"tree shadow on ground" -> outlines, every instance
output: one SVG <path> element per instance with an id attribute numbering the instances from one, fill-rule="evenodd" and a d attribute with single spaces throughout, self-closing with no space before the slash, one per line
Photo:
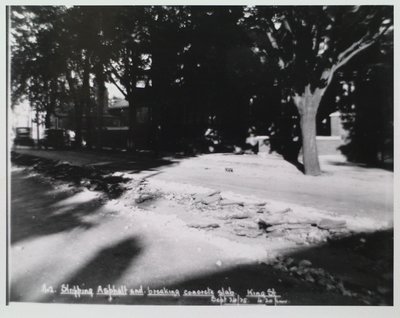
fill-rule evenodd
<path id="1" fill-rule="evenodd" d="M 376 297 L 369 300 L 372 304 L 380 304 L 393 305 L 393 257 L 394 245 L 393 236 L 394 234 L 393 229 L 389 229 L 370 233 L 360 233 L 341 239 L 331 240 L 326 244 L 309 249 L 305 249 L 291 254 L 293 258 L 310 260 L 314 266 L 323 268 L 342 280 L 347 288 L 360 294 L 369 295 Z"/>
<path id="2" fill-rule="evenodd" d="M 103 249 L 93 257 L 91 261 L 78 271 L 71 277 L 62 282 L 62 285 L 58 286 L 57 294 L 43 294 L 37 302 L 52 302 L 71 303 L 85 301 L 95 301 L 101 303 L 107 303 L 109 295 L 97 295 L 95 299 L 87 295 L 75 296 L 73 292 L 69 294 L 61 294 L 67 290 L 77 291 L 78 289 L 83 290 L 91 289 L 97 294 L 99 285 L 103 289 L 112 287 L 129 267 L 136 257 L 140 254 L 142 247 L 137 239 L 131 237 Z M 20 281 L 15 283 L 11 286 L 10 301 L 23 301 L 31 295 L 26 295 L 24 283 Z"/>
<path id="3" fill-rule="evenodd" d="M 303 173 L 305 172 L 303 163 L 299 162 L 298 158 L 301 150 L 301 144 L 299 140 L 293 142 L 293 139 L 276 137 L 272 138 L 268 141 L 270 148 L 270 152 L 276 152 L 281 155 L 284 160 L 289 163 L 296 167 L 299 171 Z"/>
<path id="4" fill-rule="evenodd" d="M 58 161 L 63 161 L 70 162 L 69 166 L 74 167 L 76 171 L 71 172 L 78 178 L 86 176 L 86 174 L 93 174 L 95 169 L 102 174 L 117 172 L 122 172 L 137 173 L 146 170 L 157 170 L 158 168 L 178 163 L 173 157 L 180 157 L 179 155 L 173 156 L 167 159 L 148 155 L 142 155 L 126 153 L 110 153 L 106 151 L 83 150 L 79 151 L 73 150 L 56 151 L 48 150 L 40 150 L 36 149 L 32 151 L 20 151 L 11 153 L 11 160 L 17 164 L 28 166 L 42 166 L 48 170 L 53 166 L 58 163 L 57 168 L 59 170 L 65 168 Z"/>
<path id="5" fill-rule="evenodd" d="M 304 174 L 305 173 L 305 169 L 303 163 L 302 163 L 297 159 L 289 158 L 285 158 L 284 156 L 284 160 L 296 167 L 298 170 Z"/>
<path id="6" fill-rule="evenodd" d="M 118 198 L 125 190 L 125 184 L 132 179 L 119 175 L 113 175 L 114 172 L 125 172 L 133 174 L 139 173 L 142 171 L 150 171 L 159 172 L 161 167 L 175 164 L 179 161 L 171 159 L 139 158 L 131 157 L 126 155 L 122 156 L 118 155 L 110 157 L 103 157 L 99 154 L 83 152 L 72 151 L 56 152 L 53 153 L 46 151 L 41 152 L 35 151 L 30 153 L 21 153 L 11 152 L 11 159 L 13 163 L 22 166 L 28 167 L 49 177 L 71 183 L 75 186 L 84 186 L 91 190 L 101 191 L 112 199 Z M 80 161 L 82 155 L 84 160 Z M 82 163 L 87 161 L 87 165 Z"/>
<path id="7" fill-rule="evenodd" d="M 36 177 L 27 177 L 23 171 L 12 172 L 11 183 L 11 244 L 15 244 L 20 241 L 33 238 L 68 231 L 77 228 L 89 229 L 94 225 L 90 222 L 83 220 L 83 217 L 96 213 L 102 205 L 99 199 L 92 199 L 82 202 L 73 203 L 73 196 L 77 193 L 71 190 L 55 191 L 51 185 Z M 71 199 L 72 201 L 65 206 L 55 205 L 65 199 Z"/>
<path id="8" fill-rule="evenodd" d="M 392 172 L 394 171 L 394 164 L 392 160 L 392 162 L 372 163 L 364 163 L 348 161 L 344 162 L 343 161 L 339 161 L 330 160 L 328 163 L 335 166 L 356 167 L 370 169 L 381 169 Z"/>
<path id="9" fill-rule="evenodd" d="M 298 262 L 305 259 L 311 261 L 313 268 L 323 268 L 330 275 L 341 280 L 346 288 L 357 294 L 352 296 L 344 296 L 338 289 L 327 290 L 328 285 L 316 279 L 313 283 L 306 280 L 288 267 L 287 269 L 277 268 L 271 265 L 261 264 L 238 266 L 232 269 L 194 278 L 169 286 L 168 288 L 183 290 L 201 290 L 210 288 L 216 291 L 222 288 L 230 288 L 239 293 L 242 297 L 246 296 L 247 290 L 265 291 L 269 288 L 274 288 L 283 299 L 287 299 L 290 305 L 393 305 L 393 229 L 371 233 L 361 233 L 348 237 L 331 241 L 319 246 L 293 250 L 284 256 L 285 260 L 289 258 L 295 259 L 292 266 L 298 266 Z M 175 304 L 210 304 L 209 300 L 194 298 L 189 299 L 182 298 L 175 300 Z"/>
<path id="10" fill-rule="evenodd" d="M 124 152 L 111 153 L 105 150 L 86 150 L 84 153 L 91 155 L 96 155 L 100 157 L 104 155 L 110 156 L 110 158 L 105 157 L 103 162 L 94 163 L 91 165 L 99 168 L 105 172 L 110 173 L 118 171 L 133 173 L 138 173 L 145 170 L 148 171 L 158 171 L 159 168 L 168 166 L 178 163 L 177 159 L 185 158 L 190 156 L 177 153 L 170 153 L 166 159 L 166 156 L 162 157 L 161 154 L 157 155 L 150 153 L 137 153 L 133 154 Z M 113 160 L 106 160 L 111 158 Z"/>
<path id="11" fill-rule="evenodd" d="M 128 238 L 110 247 L 105 248 L 94 257 L 91 262 L 81 269 L 66 281 L 70 286 L 74 285 L 78 285 L 84 288 L 95 288 L 98 286 L 107 287 L 108 284 L 112 285 L 117 283 L 118 279 L 122 276 L 137 256 L 141 253 L 142 249 L 141 245 L 138 239 L 134 238 Z"/>
<path id="12" fill-rule="evenodd" d="M 179 290 L 181 297 L 151 297 L 145 296 L 129 297 L 113 297 L 111 302 L 106 297 L 82 298 L 78 299 L 57 297 L 51 301 L 58 302 L 97 303 L 157 305 L 220 305 L 211 301 L 211 297 L 182 297 L 184 291 L 201 291 L 209 288 L 213 290 L 216 296 L 221 289 L 232 290 L 239 294 L 242 298 L 247 296 L 249 290 L 256 292 L 265 292 L 273 288 L 282 300 L 287 300 L 289 305 L 393 305 L 393 229 L 371 233 L 360 233 L 349 237 L 333 240 L 318 246 L 297 248 L 289 251 L 280 258 L 280 264 L 287 263 L 291 265 L 277 267 L 276 264 L 267 264 L 261 263 L 241 265 L 216 271 L 203 275 L 194 275 L 179 282 L 165 286 L 161 284 L 149 287 L 155 289 Z M 113 283 L 120 277 L 126 268 L 132 261 L 132 256 L 138 253 L 136 243 L 129 241 L 118 244 L 116 248 L 109 248 L 99 254 L 93 261 L 77 274 L 69 281 L 76 284 L 80 284 L 89 282 L 96 285 L 100 283 Z M 310 260 L 311 264 L 309 268 L 317 270 L 323 269 L 321 273 L 314 275 L 315 281 L 311 282 L 305 278 L 304 274 L 298 274 L 297 270 L 302 260 Z M 341 280 L 345 288 L 354 294 L 345 296 L 340 289 L 329 284 L 338 284 Z M 257 298 L 248 298 L 252 304 L 256 303 Z M 96 273 L 97 264 L 101 264 L 101 269 Z M 139 286 L 128 286 L 128 288 L 139 288 Z"/>

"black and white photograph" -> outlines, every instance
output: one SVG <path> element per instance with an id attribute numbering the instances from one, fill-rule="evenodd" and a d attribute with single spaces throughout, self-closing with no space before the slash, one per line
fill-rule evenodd
<path id="1" fill-rule="evenodd" d="M 7 104 L 8 207 L 7 212 L 7 304 L 24 304 L 158 306 L 245 306 L 252 308 L 270 306 L 321 306 L 394 307 L 395 122 L 394 92 L 394 5 L 339 5 L 219 4 L 212 5 L 132 4 L 50 5 L 15 4 L 6 6 Z"/>

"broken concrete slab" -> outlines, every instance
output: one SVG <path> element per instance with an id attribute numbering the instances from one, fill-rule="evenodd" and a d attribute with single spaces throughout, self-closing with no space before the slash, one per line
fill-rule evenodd
<path id="1" fill-rule="evenodd" d="M 273 225 L 269 227 L 267 227 L 266 231 L 268 232 L 272 232 L 278 230 L 298 230 L 296 229 L 303 230 L 308 230 L 312 228 L 313 227 L 309 224 L 303 223 L 285 223 L 281 224 Z"/>
<path id="2" fill-rule="evenodd" d="M 275 231 L 273 232 L 267 233 L 267 238 L 282 238 L 286 236 L 287 234 L 287 233 L 279 231 Z"/>
<path id="3" fill-rule="evenodd" d="M 244 206 L 244 202 L 240 202 L 227 199 L 223 199 L 218 203 L 222 206 L 233 206 L 237 205 L 238 206 L 242 206 L 242 207 Z"/>
<path id="4" fill-rule="evenodd" d="M 260 202 L 252 204 L 256 207 L 265 207 L 267 204 L 267 202 Z"/>
<path id="5" fill-rule="evenodd" d="M 284 260 L 283 259 L 283 263 L 287 266 L 293 265 L 292 264 L 296 261 L 292 258 L 290 257 L 288 258 Z"/>
<path id="6" fill-rule="evenodd" d="M 327 229 L 325 230 L 334 229 L 342 228 L 346 227 L 346 221 L 342 220 L 324 219 L 323 219 L 317 223 L 317 226 L 322 229 Z"/>
<path id="7" fill-rule="evenodd" d="M 313 228 L 312 230 L 307 233 L 307 235 L 306 239 L 308 243 L 318 243 L 327 239 L 328 233 L 317 228 Z"/>
<path id="8" fill-rule="evenodd" d="M 255 238 L 260 236 L 263 234 L 262 232 L 258 230 L 254 230 L 243 228 L 234 228 L 234 233 L 238 236 L 245 236 L 251 238 Z"/>
<path id="9" fill-rule="evenodd" d="M 257 218 L 256 220 L 255 218 L 255 223 L 258 224 L 259 227 L 263 229 L 266 229 L 278 223 L 269 222 L 271 221 L 269 219 Z"/>
<path id="10" fill-rule="evenodd" d="M 233 213 L 235 214 L 231 214 L 227 216 L 227 218 L 234 219 L 246 219 L 251 217 L 252 216 L 248 213 Z"/>
<path id="11" fill-rule="evenodd" d="M 201 200 L 201 204 L 202 203 L 207 205 L 219 202 L 221 200 L 221 196 L 217 194 L 215 195 L 206 197 Z"/>
<path id="12" fill-rule="evenodd" d="M 244 220 L 245 221 L 241 221 L 237 223 L 238 228 L 239 227 L 255 230 L 259 230 L 259 226 L 253 222 L 252 221 L 248 221 Z"/>
<path id="13" fill-rule="evenodd" d="M 207 192 L 209 193 L 194 194 L 192 195 L 195 200 L 195 201 L 199 201 L 206 197 L 213 196 L 218 194 L 219 196 L 220 192 L 219 190 L 214 190 L 216 191 Z"/>
<path id="14" fill-rule="evenodd" d="M 300 266 L 298 267 L 308 267 L 312 266 L 312 262 L 308 260 L 304 260 L 306 259 L 302 260 L 301 260 L 298 265 Z"/>
<path id="15" fill-rule="evenodd" d="M 188 227 L 200 229 L 214 229 L 220 227 L 220 225 L 216 223 L 210 223 L 204 222 L 206 223 L 194 223 L 188 224 Z"/>
<path id="16" fill-rule="evenodd" d="M 266 228 L 272 226 L 282 226 L 286 224 L 288 224 L 288 228 L 292 227 L 293 229 L 296 228 L 311 227 L 316 225 L 315 222 L 307 219 L 305 220 L 288 217 L 287 218 L 280 216 L 274 216 L 264 215 L 266 216 L 255 218 L 255 222 Z"/>
<path id="17" fill-rule="evenodd" d="M 204 194 L 199 194 L 194 196 L 195 200 L 194 203 L 202 203 L 206 205 L 207 205 L 218 202 L 222 200 L 222 198 L 220 194 L 220 191 L 212 191 L 212 192 Z"/>
<path id="18" fill-rule="evenodd" d="M 152 194 L 146 193 L 141 193 L 143 194 L 139 194 L 135 199 L 135 203 L 140 204 L 146 201 L 152 200 L 156 198 L 156 196 Z"/>

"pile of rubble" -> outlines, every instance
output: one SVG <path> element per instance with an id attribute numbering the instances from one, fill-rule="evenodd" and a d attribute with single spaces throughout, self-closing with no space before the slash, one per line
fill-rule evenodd
<path id="1" fill-rule="evenodd" d="M 125 183 L 130 180 L 120 175 L 111 173 L 92 166 L 76 166 L 67 161 L 56 161 L 48 159 L 36 157 L 24 154 L 19 154 L 12 152 L 11 155 L 11 159 L 14 164 L 25 166 L 29 169 L 38 172 L 51 179 L 69 182 L 74 186 L 83 187 L 93 191 L 102 191 L 110 198 L 115 198 L 120 196 L 125 190 Z"/>
<path id="2" fill-rule="evenodd" d="M 187 200 L 193 208 L 201 212 L 207 211 L 212 213 L 213 218 L 221 220 L 233 227 L 232 231 L 235 235 L 253 238 L 265 235 L 265 237 L 273 239 L 280 238 L 294 242 L 299 245 L 320 243 L 332 239 L 350 235 L 351 233 L 346 225 L 346 221 L 326 218 L 319 219 L 307 218 L 301 218 L 295 214 L 293 210 L 289 208 L 273 211 L 266 202 L 252 203 L 231 200 L 223 197 L 220 191 L 211 191 L 211 192 L 200 194 L 192 194 Z M 203 227 L 209 229 L 217 228 L 216 226 Z"/>
<path id="3" fill-rule="evenodd" d="M 333 239 L 339 237 L 343 237 L 352 233 L 347 229 L 345 221 L 324 218 L 319 220 L 313 220 L 309 219 L 301 220 L 296 220 L 296 217 L 291 220 L 286 217 L 286 220 L 278 219 L 274 216 L 269 217 L 267 217 L 258 219 L 259 226 L 264 229 L 268 238 L 284 237 L 285 239 L 293 241 L 298 244 L 310 244 L 324 242 L 329 238 Z"/>
<path id="4" fill-rule="evenodd" d="M 148 185 L 148 181 L 145 179 L 137 179 L 139 180 L 133 179 L 129 184 L 129 188 L 132 191 L 127 192 L 124 196 L 124 200 L 129 202 L 133 202 L 134 204 L 139 205 L 148 204 L 157 199 L 161 197 L 161 192 L 150 189 Z"/>
<path id="5" fill-rule="evenodd" d="M 220 191 L 210 191 L 212 192 L 201 194 L 195 194 L 191 195 L 190 199 L 190 203 L 197 209 L 202 211 L 207 210 L 228 209 L 231 211 L 250 211 L 258 213 L 264 213 L 267 202 L 254 203 L 252 204 L 241 201 L 236 201 L 225 198 L 223 198 Z M 242 217 L 238 216 L 237 218 L 245 218 L 250 217 L 249 215 L 246 217 Z M 235 218 L 233 215 L 231 215 L 231 218 Z"/>
<path id="6" fill-rule="evenodd" d="M 311 283 L 316 284 L 329 291 L 335 291 L 340 293 L 345 296 L 356 296 L 357 294 L 345 288 L 342 280 L 336 278 L 325 270 L 321 268 L 315 268 L 309 260 L 303 260 L 297 261 L 290 257 L 288 258 L 278 258 L 271 264 L 274 269 L 279 271 L 286 272 L 290 275 L 295 277 L 303 281 Z"/>

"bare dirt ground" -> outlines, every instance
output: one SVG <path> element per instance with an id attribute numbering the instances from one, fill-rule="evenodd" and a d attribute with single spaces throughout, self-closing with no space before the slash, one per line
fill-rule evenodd
<path id="1" fill-rule="evenodd" d="M 211 154 L 188 158 L 180 158 L 167 157 L 157 160 L 148 160 L 144 158 L 132 158 L 126 154 L 114 154 L 90 152 L 60 151 L 48 151 L 25 149 L 18 149 L 18 153 L 24 153 L 50 159 L 70 162 L 75 165 L 90 166 L 139 175 L 152 175 L 151 179 L 177 182 L 181 184 L 196 185 L 214 189 L 234 192 L 240 194 L 253 195 L 266 199 L 291 203 L 342 214 L 364 217 L 391 222 L 393 218 L 393 172 L 375 168 L 368 168 L 349 163 L 341 156 L 320 156 L 321 166 L 324 173 L 318 177 L 305 176 L 292 165 L 278 156 L 266 154 L 251 155 Z"/>
<path id="2" fill-rule="evenodd" d="M 393 301 L 393 190 L 393 176 L 391 172 L 348 165 L 339 157 L 323 158 L 324 175 L 317 178 L 304 176 L 294 167 L 275 156 L 240 156 L 217 154 L 184 159 L 168 158 L 161 160 L 131 159 L 125 155 L 46 151 L 19 150 L 13 159 L 11 217 L 11 296 L 14 301 L 48 301 L 61 302 L 210 304 L 209 298 L 200 297 L 145 297 L 61 295 L 62 287 L 87 289 L 110 285 L 175 290 L 231 289 L 244 298 L 249 290 L 262 291 L 273 288 L 290 304 L 333 304 L 390 305 Z"/>

